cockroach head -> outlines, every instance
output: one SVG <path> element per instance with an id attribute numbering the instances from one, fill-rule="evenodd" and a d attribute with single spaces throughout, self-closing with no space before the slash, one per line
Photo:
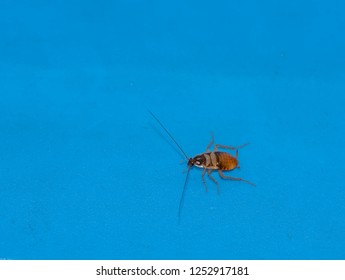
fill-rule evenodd
<path id="1" fill-rule="evenodd" d="M 195 164 L 195 159 L 193 158 L 189 158 L 188 162 L 188 166 L 191 167 Z"/>
<path id="2" fill-rule="evenodd" d="M 195 165 L 196 166 L 200 167 L 202 165 L 203 161 L 202 157 L 199 155 L 197 156 L 193 157 L 195 158 L 190 158 L 188 161 L 188 166 L 190 167 Z"/>

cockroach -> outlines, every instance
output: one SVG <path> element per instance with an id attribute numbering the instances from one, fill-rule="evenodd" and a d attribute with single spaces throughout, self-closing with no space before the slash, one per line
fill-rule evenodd
<path id="1" fill-rule="evenodd" d="M 214 142 L 214 138 L 213 133 L 211 141 L 206 148 L 206 152 L 198 155 L 192 158 L 188 156 L 170 133 L 157 117 L 150 111 L 149 112 L 151 115 L 158 123 L 168 135 L 180 150 L 183 154 L 187 160 L 187 173 L 184 184 L 181 197 L 179 206 L 178 215 L 180 218 L 181 206 L 183 201 L 185 190 L 187 184 L 189 172 L 191 167 L 195 166 L 203 169 L 202 176 L 202 180 L 205 187 L 207 193 L 207 187 L 206 182 L 204 177 L 206 173 L 209 177 L 217 186 L 218 193 L 220 191 L 218 183 L 210 174 L 215 170 L 217 170 L 220 177 L 224 179 L 242 181 L 255 187 L 255 184 L 241 178 L 233 177 L 228 176 L 224 175 L 223 171 L 230 171 L 235 169 L 240 168 L 238 158 L 238 149 L 239 149 L 249 144 L 248 143 L 238 146 L 230 146 L 218 144 L 214 144 L 214 151 L 209 150 Z M 217 151 L 219 148 L 232 150 L 236 151 L 235 157 L 226 152 Z"/>

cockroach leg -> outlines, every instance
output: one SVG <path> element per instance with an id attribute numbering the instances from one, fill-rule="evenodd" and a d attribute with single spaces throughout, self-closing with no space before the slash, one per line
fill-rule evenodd
<path id="1" fill-rule="evenodd" d="M 211 133 L 211 137 L 212 137 L 211 141 L 206 148 L 206 152 L 210 152 L 210 148 L 214 142 L 214 138 L 213 133 Z"/>
<path id="2" fill-rule="evenodd" d="M 228 146 L 220 144 L 215 144 L 214 149 L 215 152 L 218 151 L 218 148 L 227 149 L 233 150 L 237 150 L 244 147 L 248 145 L 250 143 L 245 143 L 245 144 L 238 146 Z"/>
<path id="3" fill-rule="evenodd" d="M 202 180 L 205 187 L 206 192 L 208 192 L 208 190 L 204 176 L 205 176 L 206 170 L 207 169 L 203 169 L 202 176 Z"/>
<path id="4" fill-rule="evenodd" d="M 213 170 L 209 169 L 207 172 L 210 179 L 216 184 L 218 193 L 220 193 L 220 189 L 218 183 L 211 175 L 211 174 Z"/>
<path id="5" fill-rule="evenodd" d="M 220 170 L 218 168 L 218 172 L 221 178 L 226 179 L 232 180 L 241 181 L 245 182 L 253 186 L 257 186 L 256 185 L 248 181 L 241 178 L 232 177 L 224 175 L 224 173 Z"/>

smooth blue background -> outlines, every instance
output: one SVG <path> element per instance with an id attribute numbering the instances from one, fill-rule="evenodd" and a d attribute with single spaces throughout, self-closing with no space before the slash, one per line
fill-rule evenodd
<path id="1" fill-rule="evenodd" d="M 344 112 L 345 68 L 344 1 L 133 1 L 2 1 L 0 8 L 0 258 L 5 259 L 345 259 Z M 204 152 L 213 131 L 217 143 L 229 145 L 251 144 L 239 151 L 241 169 L 230 173 L 256 183 L 256 188 L 244 183 L 221 180 L 215 173 L 221 189 L 219 196 L 214 185 L 208 178 L 209 193 L 205 193 L 200 170 L 191 171 L 179 223 L 176 215 L 185 177 L 185 165 L 178 164 L 183 158 L 171 141 L 148 113 L 148 108 L 156 114 L 190 156 Z"/>

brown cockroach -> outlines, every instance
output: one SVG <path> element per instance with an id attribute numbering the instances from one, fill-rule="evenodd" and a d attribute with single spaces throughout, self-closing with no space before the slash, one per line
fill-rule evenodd
<path id="1" fill-rule="evenodd" d="M 186 158 L 188 162 L 187 164 L 188 168 L 186 177 L 180 201 L 178 214 L 180 218 L 181 207 L 188 178 L 189 172 L 191 167 L 195 166 L 203 169 L 202 176 L 202 180 L 207 192 L 207 187 L 206 182 L 204 177 L 206 173 L 209 177 L 217 186 L 218 193 L 220 191 L 218 183 L 210 174 L 215 170 L 217 170 L 220 177 L 224 179 L 234 180 L 238 181 L 242 181 L 251 185 L 255 186 L 255 184 L 241 178 L 233 177 L 228 176 L 224 175 L 223 171 L 230 171 L 236 168 L 240 168 L 238 160 L 238 149 L 239 149 L 249 144 L 248 143 L 238 146 L 228 146 L 219 144 L 215 144 L 213 151 L 209 150 L 214 142 L 214 138 L 212 133 L 212 139 L 206 148 L 206 152 L 201 154 L 197 155 L 193 158 L 188 157 L 184 151 L 174 138 L 157 117 L 150 111 L 149 112 L 152 116 L 164 130 L 180 150 Z M 236 150 L 236 154 L 237 155 L 233 156 L 226 152 L 217 151 L 219 148 L 232 150 Z"/>

